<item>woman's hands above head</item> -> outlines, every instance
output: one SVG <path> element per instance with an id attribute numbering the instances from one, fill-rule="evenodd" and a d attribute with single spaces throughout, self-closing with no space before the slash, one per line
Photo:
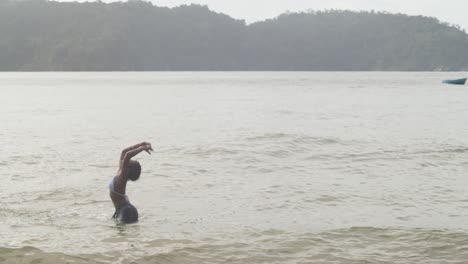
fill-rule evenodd
<path id="1" fill-rule="evenodd" d="M 140 143 L 129 147 L 123 150 L 121 153 L 119 164 L 119 168 L 122 174 L 125 175 L 129 160 L 143 151 L 146 151 L 150 155 L 152 150 L 153 152 L 153 149 L 150 142 L 142 142 Z"/>
<path id="2" fill-rule="evenodd" d="M 122 163 L 127 153 L 130 153 L 129 157 L 130 156 L 134 156 L 142 151 L 145 151 L 149 153 L 149 151 L 153 151 L 152 146 L 151 148 L 151 143 L 147 142 L 141 142 L 141 143 L 131 146 L 123 150 L 122 150 L 120 158 L 120 168 L 122 165 Z"/>
<path id="3" fill-rule="evenodd" d="M 147 142 L 142 142 L 132 147 L 135 149 L 139 149 L 141 151 L 145 151 L 150 154 L 152 153 L 149 151 L 153 151 L 153 149 L 151 145 L 151 143 Z"/>
<path id="4" fill-rule="evenodd" d="M 139 151 L 143 151 L 145 149 L 140 149 L 144 147 L 145 147 L 149 145 L 151 148 L 151 144 L 147 142 L 141 142 L 141 143 L 128 147 L 123 150 L 122 150 L 120 158 L 120 162 L 121 164 L 126 154 L 131 151 L 139 149 L 141 150 Z"/>
<path id="5" fill-rule="evenodd" d="M 151 152 L 154 151 L 151 145 L 151 143 L 148 143 L 146 141 L 144 146 L 143 146 L 145 151 L 149 154 L 151 155 Z"/>

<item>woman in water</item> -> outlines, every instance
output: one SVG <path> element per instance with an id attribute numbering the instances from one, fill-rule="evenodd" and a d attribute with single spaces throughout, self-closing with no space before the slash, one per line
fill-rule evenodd
<path id="1" fill-rule="evenodd" d="M 135 156 L 144 151 L 150 154 L 153 150 L 150 143 L 145 142 L 129 147 L 123 150 L 120 157 L 119 172 L 118 170 L 117 176 L 113 177 L 109 183 L 110 197 L 116 209 L 113 218 L 118 220 L 123 223 L 134 223 L 138 221 L 138 211 L 129 201 L 128 197 L 126 194 L 126 185 L 128 180 L 135 181 L 139 179 L 141 171 L 141 167 L 138 161 L 130 160 Z"/>

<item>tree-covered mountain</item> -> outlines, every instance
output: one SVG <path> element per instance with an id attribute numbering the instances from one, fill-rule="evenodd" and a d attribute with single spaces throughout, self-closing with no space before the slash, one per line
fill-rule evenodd
<path id="1" fill-rule="evenodd" d="M 434 18 L 370 12 L 330 11 L 284 14 L 276 18 L 248 25 L 243 20 L 236 20 L 226 15 L 213 12 L 204 6 L 193 5 L 174 8 L 158 7 L 143 1 L 120 2 L 108 4 L 100 2 L 77 3 L 71 2 L 49 2 L 45 0 L 2 0 L 0 4 L 0 70 L 7 71 L 106 71 L 147 70 L 400 70 L 468 70 L 468 35 L 458 27 L 445 24 Z"/>

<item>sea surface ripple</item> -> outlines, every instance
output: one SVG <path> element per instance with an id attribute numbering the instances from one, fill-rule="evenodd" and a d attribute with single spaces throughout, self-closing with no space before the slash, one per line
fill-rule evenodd
<path id="1" fill-rule="evenodd" d="M 377 72 L 343 73 L 284 72 L 222 73 L 0 73 L 0 134 L 3 140 L 0 157 L 0 263 L 334 263 L 468 263 L 468 136 L 468 88 L 442 85 L 439 80 L 458 76 L 458 73 L 381 73 Z M 141 179 L 128 185 L 128 195 L 141 214 L 139 224 L 120 225 L 112 221 L 113 208 L 106 184 L 116 173 L 121 149 L 143 140 L 152 142 L 156 152 L 151 156 L 144 154 L 137 157 L 143 168 Z"/>

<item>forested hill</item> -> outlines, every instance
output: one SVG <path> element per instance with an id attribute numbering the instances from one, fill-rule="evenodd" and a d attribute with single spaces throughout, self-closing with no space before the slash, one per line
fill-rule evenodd
<path id="1" fill-rule="evenodd" d="M 468 35 L 461 29 L 440 22 L 434 18 L 379 13 L 336 11 L 285 14 L 273 19 L 248 25 L 243 20 L 236 20 L 228 16 L 210 11 L 207 7 L 195 5 L 172 8 L 157 7 L 148 2 L 136 1 L 109 4 L 98 2 L 84 3 L 48 2 L 44 0 L 1 0 L 0 5 L 0 71 L 108 71 L 171 70 L 315 70 L 399 70 L 403 71 L 468 70 Z"/>

